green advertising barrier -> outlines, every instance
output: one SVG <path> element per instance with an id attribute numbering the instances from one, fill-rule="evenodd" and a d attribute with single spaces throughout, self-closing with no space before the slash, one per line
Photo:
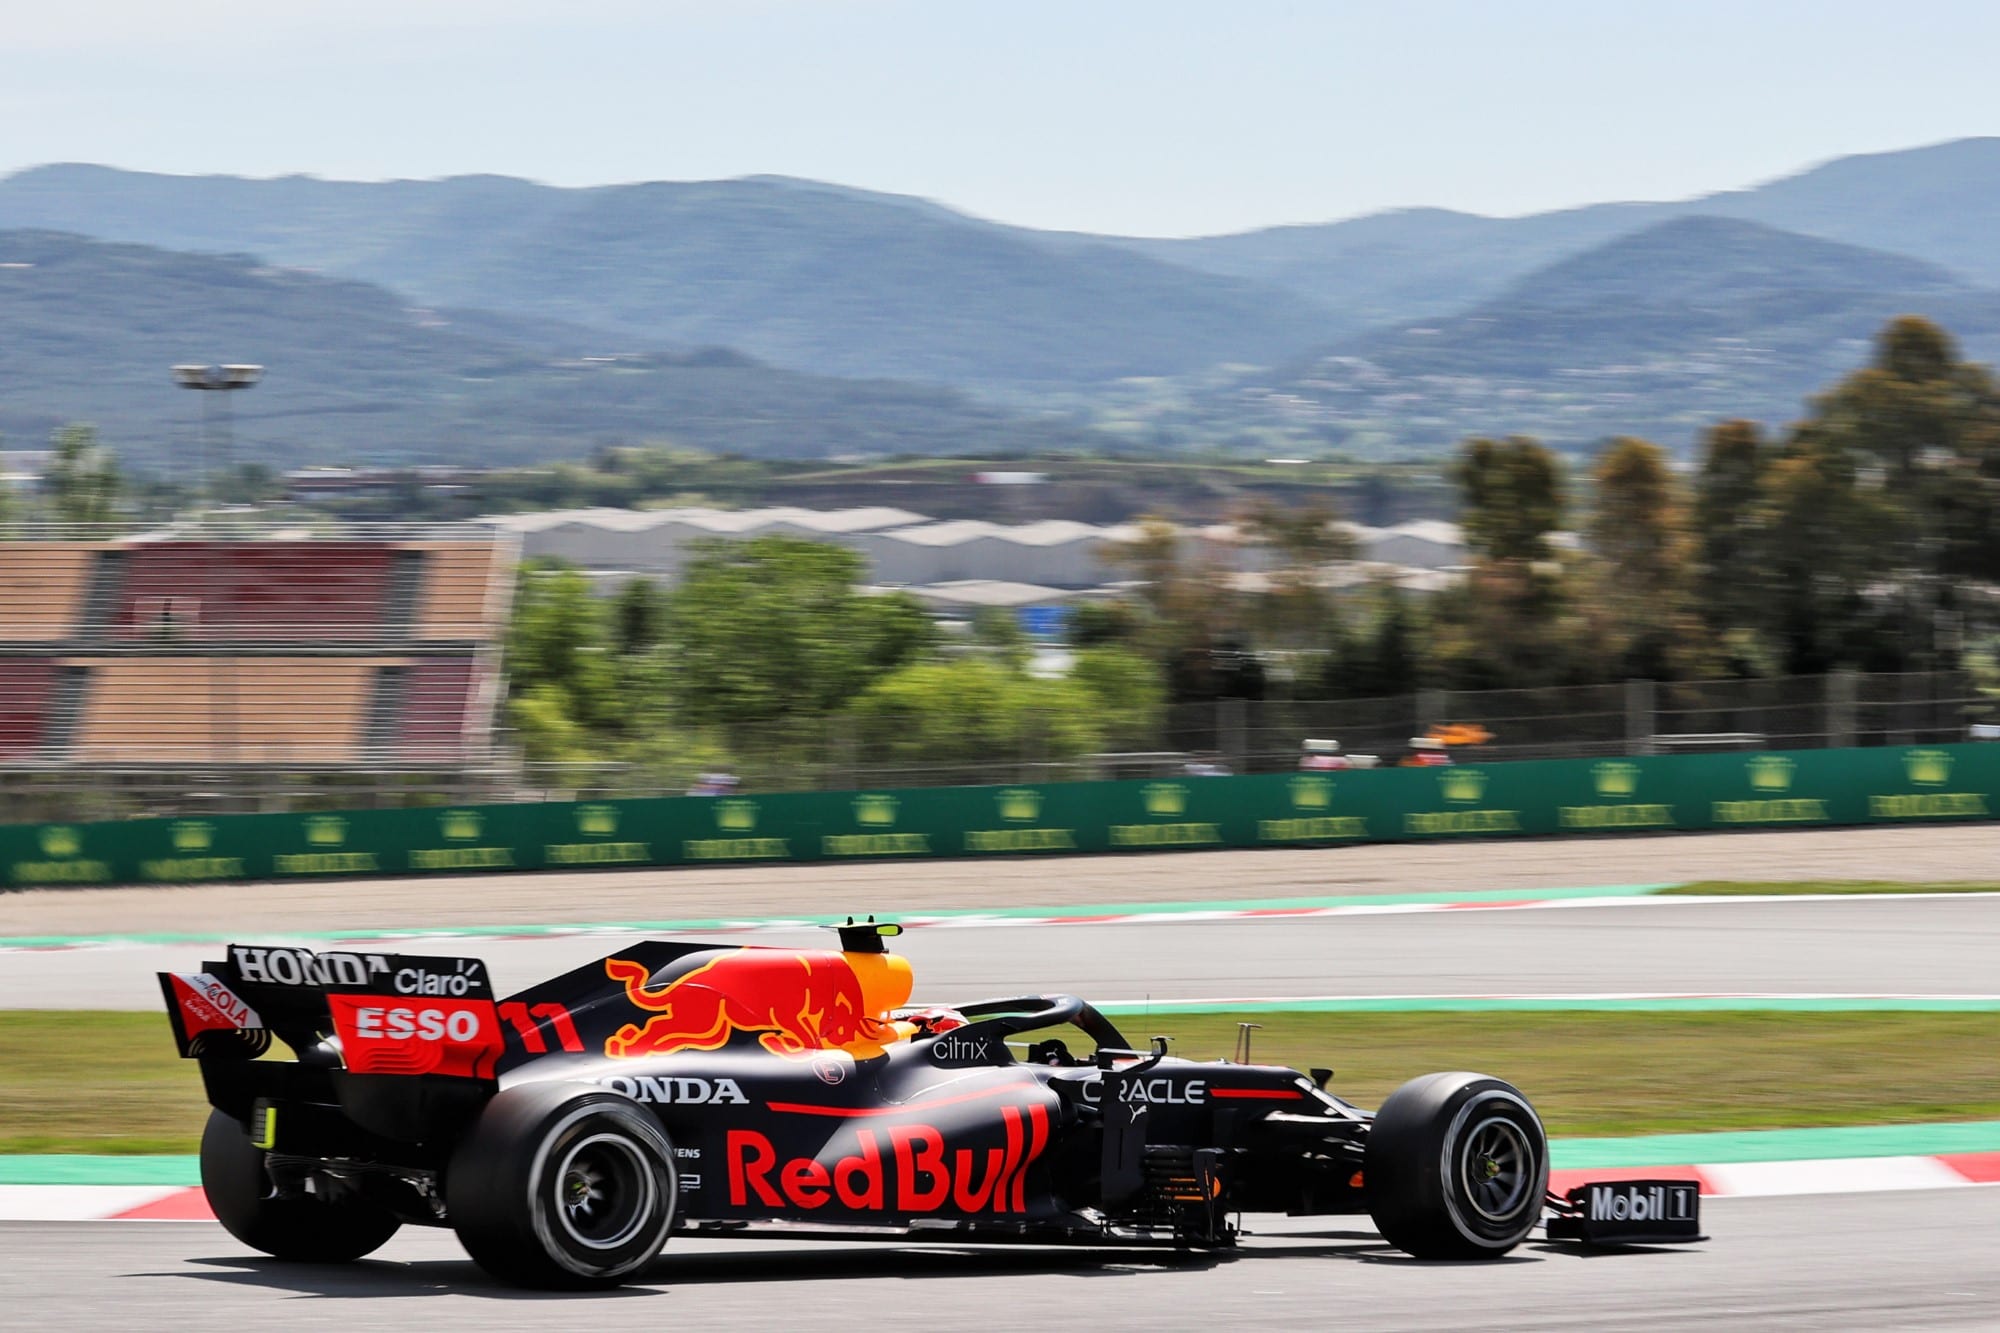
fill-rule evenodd
<path id="1" fill-rule="evenodd" d="M 1992 819 L 2000 808 L 2000 745 L 1952 744 L 1937 746 L 1485 763 L 1441 767 L 1131 781 L 674 798 L 0 826 L 0 883 L 10 887 L 169 883 L 557 869 L 1298 846 L 1440 838 L 1823 826 Z"/>

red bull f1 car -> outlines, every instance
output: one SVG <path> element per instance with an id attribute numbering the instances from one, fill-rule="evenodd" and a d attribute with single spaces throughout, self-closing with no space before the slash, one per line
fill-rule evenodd
<path id="1" fill-rule="evenodd" d="M 1404 1084 L 1372 1115 L 1326 1090 L 1327 1072 L 1168 1057 L 1164 1038 L 1141 1050 L 1083 999 L 1047 994 L 912 1010 L 910 964 L 884 946 L 898 928 L 870 922 L 841 929 L 840 948 L 814 951 L 649 940 L 501 1000 L 475 959 L 234 945 L 201 973 L 160 975 L 180 1054 L 198 1061 L 212 1111 L 200 1149 L 202 1180 L 217 1219 L 244 1244 L 280 1258 L 329 1263 L 367 1255 L 405 1224 L 450 1227 L 480 1266 L 505 1281 L 555 1289 L 611 1286 L 639 1275 L 674 1233 L 734 1235 L 774 1223 L 881 1237 L 1230 1246 L 1246 1213 L 1369 1215 L 1389 1243 L 1420 1258 L 1485 1259 L 1511 1251 L 1552 1208 L 1550 1235 L 1626 1243 L 1696 1239 L 1698 1199 L 1684 1182 L 1626 1181 L 1548 1198 L 1548 1149 L 1540 1119 L 1521 1093 L 1502 1080 L 1472 1073 L 1435 1073 Z M 295 1059 L 262 1059 L 277 1039 Z"/>

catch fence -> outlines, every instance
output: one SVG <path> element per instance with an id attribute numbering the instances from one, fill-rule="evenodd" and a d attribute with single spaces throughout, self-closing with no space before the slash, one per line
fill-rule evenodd
<path id="1" fill-rule="evenodd" d="M 922 743 L 916 720 L 831 714 L 735 728 L 673 732 L 646 763 L 527 764 L 517 760 L 505 731 L 453 763 L 412 763 L 392 749 L 362 753 L 345 766 L 181 762 L 144 765 L 0 761 L 0 823 L 212 813 L 245 813 L 674 796 L 705 787 L 739 794 L 1174 778 L 1213 772 L 1252 774 L 1298 771 L 1307 740 L 1338 740 L 1344 758 L 1394 767 L 1409 752 L 1411 740 L 1445 726 L 1488 733 L 1485 743 L 1450 747 L 1456 762 L 1486 764 L 1535 759 L 1631 757 L 1721 751 L 1932 745 L 1966 739 L 1970 725 L 2000 711 L 1962 672 L 1892 674 L 1843 673 L 1771 679 L 1605 685 L 1498 691 L 1431 691 L 1373 699 L 1302 701 L 1224 701 L 1168 707 L 1153 724 L 1093 749 L 1077 749 L 1075 718 L 1029 711 L 983 734 Z"/>

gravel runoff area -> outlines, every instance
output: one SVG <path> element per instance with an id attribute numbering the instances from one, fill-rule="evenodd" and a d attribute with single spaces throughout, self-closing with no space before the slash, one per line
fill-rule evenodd
<path id="1" fill-rule="evenodd" d="M 867 911 L 890 916 L 924 911 L 1568 887 L 1720 879 L 1781 881 L 1859 879 L 1919 882 L 1979 879 L 2000 874 L 2000 824 L 1367 845 L 1357 847 L 778 865 L 502 874 L 139 888 L 29 890 L 0 893 L 0 936 L 222 931 L 239 935 L 280 931 L 776 917 Z"/>

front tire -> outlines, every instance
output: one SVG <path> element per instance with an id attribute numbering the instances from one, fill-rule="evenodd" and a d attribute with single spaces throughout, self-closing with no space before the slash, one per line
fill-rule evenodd
<path id="1" fill-rule="evenodd" d="M 510 1283 L 553 1290 L 613 1287 L 637 1274 L 658 1254 L 674 1221 L 678 1196 L 671 1144 L 653 1116 L 628 1097 L 571 1084 L 532 1084 L 504 1091 L 491 1100 L 452 1157 L 445 1180 L 446 1207 L 455 1231 L 471 1257 L 488 1273 Z"/>
<path id="2" fill-rule="evenodd" d="M 1428 1259 L 1500 1258 L 1522 1241 L 1540 1218 L 1546 1196 L 1549 1165 L 1546 1135 L 1537 1115 L 1519 1091 L 1503 1081 L 1472 1072 L 1430 1074 L 1404 1084 L 1381 1105 L 1369 1132 L 1364 1161 L 1364 1178 L 1371 1216 L 1386 1240 L 1416 1257 Z"/>
<path id="3" fill-rule="evenodd" d="M 276 1198 L 265 1167 L 266 1154 L 252 1144 L 242 1123 L 218 1110 L 211 1112 L 200 1145 L 201 1180 L 212 1212 L 231 1235 L 252 1248 L 281 1259 L 304 1262 L 331 1263 L 353 1261 L 377 1249 L 400 1228 L 400 1219 L 363 1199 Z"/>

